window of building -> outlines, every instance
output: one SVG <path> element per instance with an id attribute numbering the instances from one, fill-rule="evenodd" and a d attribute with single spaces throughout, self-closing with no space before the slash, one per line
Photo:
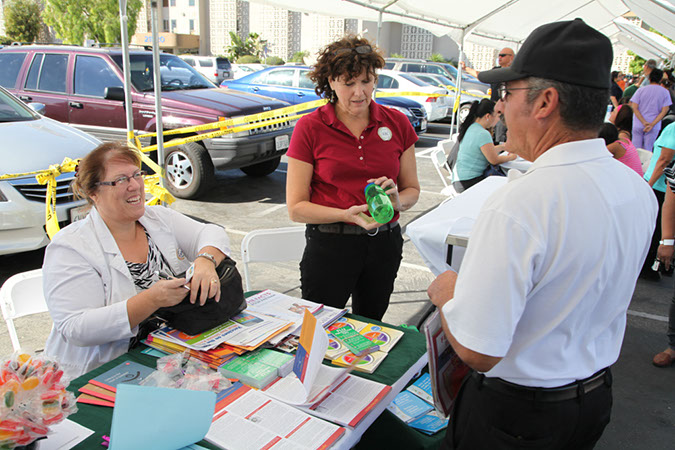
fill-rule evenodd
<path id="1" fill-rule="evenodd" d="M 165 19 L 163 21 L 163 27 L 165 32 L 168 32 L 169 30 L 169 20 Z"/>
<path id="2" fill-rule="evenodd" d="M 189 0 L 189 6 L 193 7 L 194 5 L 195 7 L 195 0 Z"/>
<path id="3" fill-rule="evenodd" d="M 189 31 L 192 32 L 195 30 L 195 26 L 194 21 L 195 20 L 191 19 L 189 21 Z"/>
<path id="4" fill-rule="evenodd" d="M 176 21 L 177 20 L 173 19 L 171 21 L 171 31 L 172 33 L 175 32 L 176 27 L 177 23 L 176 25 Z"/>
<path id="5" fill-rule="evenodd" d="M 175 7 L 176 5 L 176 0 L 170 0 L 170 5 L 171 7 Z"/>
<path id="6" fill-rule="evenodd" d="M 169 5 L 169 0 L 163 0 L 163 7 L 168 7 Z"/>

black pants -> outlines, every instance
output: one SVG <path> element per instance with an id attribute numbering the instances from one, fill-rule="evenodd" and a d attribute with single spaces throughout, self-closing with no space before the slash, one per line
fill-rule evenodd
<path id="1" fill-rule="evenodd" d="M 661 213 L 662 207 L 665 197 L 665 193 L 652 189 L 655 195 L 658 203 L 658 212 L 656 220 L 656 225 L 652 237 L 649 250 L 643 265 L 642 272 L 647 272 L 652 270 L 652 266 L 656 258 L 660 239 L 661 241 Z"/>
<path id="2" fill-rule="evenodd" d="M 390 230 L 378 232 L 375 236 L 326 233 L 308 227 L 306 234 L 307 244 L 300 264 L 302 297 L 312 301 L 339 308 L 344 308 L 351 294 L 353 313 L 380 321 L 387 309 L 399 266 L 401 262 L 403 241 L 401 234 L 401 229 L 398 225 Z"/>
<path id="3" fill-rule="evenodd" d="M 536 401 L 494 391 L 469 374 L 456 398 L 446 435 L 442 448 L 479 450 L 486 449 L 566 449 L 573 450 L 592 449 L 602 434 L 610 419 L 612 400 L 611 386 L 604 384 L 575 399 L 553 402 Z"/>
<path id="4" fill-rule="evenodd" d="M 457 181 L 453 182 L 453 186 L 457 193 L 461 193 L 478 183 L 486 178 L 486 175 L 481 175 L 472 179 Z"/>

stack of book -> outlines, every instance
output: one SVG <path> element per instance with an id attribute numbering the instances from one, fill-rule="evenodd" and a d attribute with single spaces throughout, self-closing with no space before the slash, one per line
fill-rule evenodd
<path id="1" fill-rule="evenodd" d="M 357 358 L 340 340 L 335 338 L 331 332 L 336 329 L 343 327 L 350 327 L 357 331 L 375 344 L 379 346 L 379 350 L 361 357 L 354 369 L 355 370 L 367 373 L 373 373 L 386 357 L 388 353 L 401 338 L 404 334 L 402 331 L 373 324 L 370 324 L 349 318 L 341 318 L 328 327 L 329 346 L 325 357 L 333 362 L 333 364 L 340 366 L 348 366 L 354 363 Z"/>
<path id="2" fill-rule="evenodd" d="M 138 385 L 155 370 L 151 368 L 131 361 L 126 361 L 98 376 L 92 379 L 85 385 L 79 389 L 80 395 L 77 399 L 78 402 L 102 406 L 113 407 L 114 405 L 117 388 L 120 383 Z"/>

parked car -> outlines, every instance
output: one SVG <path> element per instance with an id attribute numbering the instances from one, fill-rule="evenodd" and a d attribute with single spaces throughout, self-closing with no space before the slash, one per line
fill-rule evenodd
<path id="1" fill-rule="evenodd" d="M 449 100 L 451 106 L 448 112 L 448 116 L 451 117 L 456 95 L 456 86 L 450 79 L 442 75 L 423 73 L 417 73 L 413 75 L 418 79 L 431 85 L 444 88 L 448 90 L 450 94 Z M 473 101 L 480 100 L 485 97 L 473 95 L 461 94 L 460 97 L 460 105 L 458 111 L 457 119 L 458 123 L 462 123 L 468 114 Z"/>
<path id="2" fill-rule="evenodd" d="M 62 163 L 65 157 L 76 159 L 84 156 L 101 143 L 99 140 L 72 127 L 40 115 L 4 89 L 0 87 L 0 131 L 3 141 L 3 161 L 0 174 L 18 174 L 48 169 L 50 165 Z M 34 250 L 45 246 L 49 241 L 45 231 L 45 215 L 47 186 L 39 184 L 34 175 L 0 180 L 0 255 Z M 75 175 L 71 172 L 62 174 L 57 177 L 56 200 L 56 211 L 59 224 L 63 226 L 86 215 L 86 202 L 82 200 L 75 200 L 69 187 Z M 40 104 L 31 104 L 37 110 L 45 107 Z"/>
<path id="3" fill-rule="evenodd" d="M 378 77 L 377 88 L 378 92 L 419 92 L 427 94 L 440 94 L 447 95 L 448 91 L 446 89 L 433 86 L 416 78 L 411 74 L 389 70 L 378 70 Z M 438 121 L 444 119 L 447 115 L 452 106 L 448 97 L 420 96 L 413 96 L 401 95 L 401 97 L 410 99 L 421 103 L 427 111 L 428 121 Z"/>
<path id="4" fill-rule="evenodd" d="M 417 62 L 387 58 L 385 64 L 385 69 L 414 73 L 428 73 L 446 76 L 456 83 L 457 75 L 457 70 L 450 64 L 445 63 L 423 62 Z M 488 94 L 490 86 L 481 82 L 465 72 L 462 77 L 462 89 L 470 93 L 478 95 L 483 95 Z"/>
<path id="5" fill-rule="evenodd" d="M 180 55 L 178 56 L 212 82 L 218 85 L 224 80 L 232 78 L 232 70 L 230 62 L 227 58 L 223 57 L 188 55 Z"/>
<path id="6" fill-rule="evenodd" d="M 315 84 L 307 77 L 311 69 L 307 66 L 297 65 L 287 65 L 270 67 L 238 79 L 223 82 L 220 86 L 244 92 L 251 92 L 279 99 L 294 104 L 304 103 L 320 99 L 315 90 Z M 399 97 L 384 97 L 376 99 L 378 103 L 395 109 L 403 113 L 408 118 L 418 134 L 426 132 L 427 126 L 427 113 L 419 102 Z"/>
<path id="7" fill-rule="evenodd" d="M 6 47 L 0 50 L 0 84 L 26 102 L 40 102 L 46 105 L 46 116 L 68 123 L 105 141 L 126 139 L 122 61 L 121 48 L 88 48 L 69 46 L 30 45 Z M 166 148 L 165 159 L 169 191 L 177 197 L 194 198 L 204 192 L 215 178 L 214 169 L 240 169 L 250 176 L 262 176 L 274 172 L 288 146 L 293 124 L 290 120 L 278 124 Z M 171 54 L 160 54 L 160 68 L 163 116 L 163 126 L 165 130 L 216 122 L 223 119 L 260 113 L 289 105 L 274 99 L 218 88 L 180 58 Z M 130 57 L 131 92 L 133 107 L 134 128 L 141 132 L 155 132 L 153 63 L 151 51 L 131 50 Z M 167 136 L 167 139 L 184 138 L 209 131 L 201 131 Z"/>
<path id="8" fill-rule="evenodd" d="M 250 74 L 261 70 L 267 67 L 266 65 L 262 64 L 254 63 L 249 64 L 232 64 L 233 79 L 237 79 Z"/>

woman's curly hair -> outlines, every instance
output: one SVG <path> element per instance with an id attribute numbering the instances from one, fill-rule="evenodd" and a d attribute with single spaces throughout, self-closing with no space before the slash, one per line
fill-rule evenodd
<path id="1" fill-rule="evenodd" d="M 334 102 L 334 93 L 329 84 L 329 79 L 337 80 L 342 75 L 348 80 L 357 77 L 365 70 L 377 80 L 376 70 L 384 67 L 385 62 L 379 50 L 365 38 L 349 35 L 324 47 L 319 53 L 317 62 L 308 76 L 316 85 L 315 91 L 317 95 L 324 97 Z M 372 51 L 364 54 L 359 53 L 355 50 L 339 52 L 343 49 L 353 49 L 366 45 L 371 46 Z"/>

